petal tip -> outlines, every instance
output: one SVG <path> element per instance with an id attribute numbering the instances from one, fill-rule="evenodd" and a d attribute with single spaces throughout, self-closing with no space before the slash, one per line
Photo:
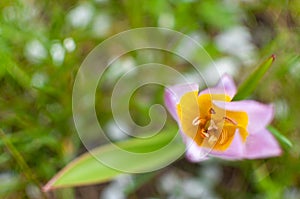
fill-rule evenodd
<path id="1" fill-rule="evenodd" d="M 223 74 L 218 83 L 217 86 L 224 89 L 225 93 L 226 93 L 230 96 L 232 97 L 236 94 L 237 90 L 235 83 L 232 77 L 226 73 L 224 74 Z"/>
<path id="2" fill-rule="evenodd" d="M 265 158 L 274 157 L 282 155 L 282 150 L 279 144 L 272 134 L 266 129 L 264 129 L 264 130 L 257 134 L 252 134 L 246 144 L 246 152 L 245 157 L 248 159 L 260 159 Z"/>

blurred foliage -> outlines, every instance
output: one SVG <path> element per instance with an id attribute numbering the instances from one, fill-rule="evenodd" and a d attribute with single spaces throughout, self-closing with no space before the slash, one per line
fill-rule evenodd
<path id="1" fill-rule="evenodd" d="M 299 57 L 300 47 L 300 1 L 294 0 L 246 0 L 242 1 L 232 0 L 209 0 L 205 1 L 187 0 L 153 0 L 149 1 L 127 0 L 89 0 L 73 1 L 1 0 L 0 5 L 0 111 L 1 127 L 6 137 L 0 140 L 0 198 L 43 198 L 38 187 L 46 182 L 60 169 L 76 156 L 84 151 L 72 122 L 72 87 L 77 70 L 88 53 L 102 41 L 115 34 L 132 28 L 148 26 L 172 28 L 198 39 L 215 61 L 229 59 L 233 66 L 222 66 L 225 71 L 230 69 L 237 82 L 242 82 L 255 64 L 274 53 L 278 58 L 252 97 L 264 102 L 273 102 L 277 108 L 273 125 L 294 143 L 293 147 L 285 150 L 282 157 L 264 160 L 232 162 L 215 162 L 221 167 L 222 175 L 213 188 L 214 193 L 221 198 L 300 198 L 300 144 L 300 132 L 299 113 L 300 67 Z M 136 64 L 144 63 L 152 59 L 160 63 L 170 65 L 183 72 L 192 73 L 186 63 L 178 62 L 167 54 L 158 54 L 145 51 L 142 56 L 138 53 L 127 54 L 124 59 L 130 58 Z M 182 160 L 160 172 L 174 171 L 176 175 L 188 177 L 201 182 L 200 174 L 195 171 L 204 170 L 206 163 L 192 164 Z M 130 191 L 130 198 L 146 197 L 139 189 L 144 190 L 143 185 L 149 188 L 148 197 L 178 197 L 183 196 L 175 191 L 170 195 L 158 187 L 160 174 L 148 182 L 144 182 L 142 187 Z M 110 83 L 100 87 L 97 93 L 97 111 L 105 114 L 104 123 L 111 121 L 111 113 L 108 106 L 111 94 Z M 139 100 L 138 96 L 131 105 L 133 117 L 138 123 L 146 124 L 148 120 L 148 105 Z M 34 175 L 34 179 L 28 178 L 21 166 L 5 144 L 7 141 L 12 144 L 22 157 Z M 48 198 L 81 198 L 78 188 L 75 192 L 71 190 L 59 190 L 49 194 Z M 161 87 L 149 91 L 147 103 L 162 102 Z M 234 37 L 226 41 L 228 35 Z M 168 123 L 175 124 L 170 118 Z M 193 198 L 191 195 L 184 198 Z"/>

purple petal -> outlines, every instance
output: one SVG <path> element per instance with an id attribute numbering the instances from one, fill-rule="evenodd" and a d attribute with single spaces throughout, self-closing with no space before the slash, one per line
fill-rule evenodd
<path id="1" fill-rule="evenodd" d="M 273 136 L 268 130 L 264 129 L 259 132 L 255 134 L 250 134 L 247 138 L 246 145 L 245 158 L 254 159 L 259 158 L 263 158 L 277 156 L 281 155 L 282 151 L 276 140 Z"/>
<path id="2" fill-rule="evenodd" d="M 226 75 L 223 75 L 215 87 L 209 88 L 206 89 L 200 92 L 200 96 L 202 94 L 208 93 L 213 94 L 222 94 L 224 93 L 228 95 L 232 98 L 236 93 L 237 90 L 235 84 L 233 80 L 229 75 L 225 74 Z"/>
<path id="3" fill-rule="evenodd" d="M 249 134 L 253 134 L 259 132 L 265 128 L 272 120 L 274 115 L 274 110 L 272 105 L 267 105 L 251 100 L 244 100 L 242 101 L 231 102 L 215 101 L 213 102 L 215 105 L 226 110 L 231 111 L 243 111 L 247 113 L 248 117 L 248 125 L 247 129 L 249 133 Z"/>
<path id="4" fill-rule="evenodd" d="M 242 159 L 244 156 L 245 149 L 245 145 L 242 141 L 242 139 L 238 131 L 237 130 L 234 136 L 233 140 L 230 146 L 224 151 L 217 151 L 213 150 L 209 153 L 213 156 L 218 157 L 224 159 L 228 159 L 233 160 Z"/>
<path id="5" fill-rule="evenodd" d="M 175 120 L 178 121 L 176 106 L 179 102 L 181 98 L 185 93 L 193 91 L 198 91 L 199 88 L 198 84 L 194 83 L 195 84 L 186 84 L 178 85 L 166 88 L 165 91 L 164 97 L 165 105 L 167 109 Z"/>

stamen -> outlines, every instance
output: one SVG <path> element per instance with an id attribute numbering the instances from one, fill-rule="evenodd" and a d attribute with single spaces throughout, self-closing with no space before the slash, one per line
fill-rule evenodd
<path id="1" fill-rule="evenodd" d="M 192 125 L 197 126 L 200 124 L 200 119 L 198 115 L 192 122 Z"/>
<path id="2" fill-rule="evenodd" d="M 209 111 L 210 114 L 216 114 L 215 110 L 212 108 L 210 108 Z"/>
<path id="3" fill-rule="evenodd" d="M 226 138 L 227 138 L 227 134 L 228 134 L 226 130 L 223 129 L 220 136 L 221 140 L 220 138 L 220 144 L 223 144 L 224 143 Z"/>
<path id="4" fill-rule="evenodd" d="M 209 136 L 210 135 L 206 132 L 202 131 L 202 137 L 204 138 L 208 138 Z"/>
<path id="5" fill-rule="evenodd" d="M 200 133 L 202 134 L 200 134 L 202 138 L 206 138 L 210 137 L 210 135 L 207 131 L 206 129 L 202 128 Z"/>
<path id="6" fill-rule="evenodd" d="M 217 130 L 218 128 L 213 120 L 210 120 L 210 126 L 208 127 L 208 131 L 213 130 Z"/>
<path id="7" fill-rule="evenodd" d="M 232 119 L 227 117 L 223 117 L 225 120 L 233 124 L 233 125 L 237 125 L 237 122 L 233 120 Z"/>

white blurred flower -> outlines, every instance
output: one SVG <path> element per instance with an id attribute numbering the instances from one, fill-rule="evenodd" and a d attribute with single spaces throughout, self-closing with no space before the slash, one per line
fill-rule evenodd
<path id="1" fill-rule="evenodd" d="M 118 121 L 118 124 L 117 124 L 112 120 L 108 122 L 105 127 L 106 127 L 106 132 L 108 132 L 107 136 L 111 139 L 115 141 L 122 140 L 123 140 L 128 137 L 129 130 L 130 130 L 126 123 L 121 122 L 123 121 Z"/>
<path id="2" fill-rule="evenodd" d="M 136 63 L 135 64 L 135 60 L 131 57 L 123 57 L 125 58 L 120 58 L 114 61 L 109 67 L 105 75 L 110 78 L 107 80 L 109 84 L 114 81 L 122 75 L 134 68 Z M 133 74 L 134 72 L 130 73 Z"/>
<path id="3" fill-rule="evenodd" d="M 67 16 L 68 21 L 70 22 L 73 27 L 78 28 L 84 28 L 89 24 L 92 19 L 94 12 L 93 6 L 88 3 L 81 3 L 83 4 L 79 5 L 70 11 Z"/>
<path id="4" fill-rule="evenodd" d="M 76 48 L 76 44 L 74 40 L 72 39 L 74 38 L 72 38 L 68 37 L 70 38 L 65 38 L 63 42 L 65 49 L 69 52 L 73 52 Z"/>
<path id="5" fill-rule="evenodd" d="M 182 184 L 185 195 L 189 197 L 190 198 L 199 198 L 204 196 L 207 189 L 207 187 L 202 183 L 198 180 L 194 179 L 186 179 Z"/>
<path id="6" fill-rule="evenodd" d="M 283 198 L 290 199 L 299 199 L 300 197 L 300 189 L 295 187 L 289 187 L 285 189 L 284 196 Z"/>
<path id="7" fill-rule="evenodd" d="M 160 178 L 159 187 L 162 188 L 163 191 L 167 193 L 171 193 L 179 187 L 181 187 L 181 181 L 180 179 L 175 172 L 169 172 L 165 174 Z"/>
<path id="8" fill-rule="evenodd" d="M 102 193 L 100 197 L 100 199 L 126 199 L 126 197 L 124 193 L 119 190 L 121 189 L 117 186 L 110 186 L 106 188 Z"/>
<path id="9" fill-rule="evenodd" d="M 179 176 L 176 172 L 170 171 L 169 172 L 165 174 L 160 178 L 159 187 L 162 191 L 166 193 L 168 199 L 183 199 L 188 198 L 192 199 L 205 198 L 218 198 L 214 192 L 213 191 L 213 186 L 215 186 L 215 180 L 214 183 L 207 183 L 207 181 L 211 179 L 210 178 L 206 178 L 206 176 L 195 177 L 191 177 L 185 176 L 186 177 Z"/>
<path id="10" fill-rule="evenodd" d="M 233 77 L 235 77 L 237 74 L 239 65 L 238 64 L 234 59 L 229 57 L 224 57 L 226 58 L 221 58 L 217 60 L 213 63 L 206 67 L 202 73 L 203 77 L 205 77 L 205 84 L 209 85 L 213 85 L 217 83 L 221 76 L 225 74 L 225 73 Z"/>
<path id="11" fill-rule="evenodd" d="M 176 52 L 178 52 L 180 56 L 185 58 L 188 60 L 192 60 L 197 54 L 195 53 L 202 51 L 204 52 L 206 57 L 207 55 L 205 50 L 203 47 L 207 42 L 207 38 L 205 34 L 201 32 L 194 32 L 187 35 L 192 39 L 184 39 L 180 41 L 178 46 Z"/>
<path id="12" fill-rule="evenodd" d="M 0 186 L 10 185 L 17 184 L 19 179 L 17 178 L 19 177 L 10 172 L 3 172 L 1 173 L 0 174 Z"/>
<path id="13" fill-rule="evenodd" d="M 204 163 L 202 170 L 201 171 L 201 175 L 204 180 L 205 178 L 205 182 L 208 184 L 206 185 L 213 186 L 215 184 L 217 184 L 222 178 L 222 172 L 220 167 L 216 164 L 208 162 L 207 161 L 205 165 Z"/>
<path id="14" fill-rule="evenodd" d="M 33 41 L 28 42 L 25 47 L 25 51 L 24 53 L 26 58 L 30 61 L 34 63 L 39 63 L 47 57 L 47 51 L 45 47 L 44 47 L 40 41 L 36 40 L 31 40 Z"/>
<path id="15" fill-rule="evenodd" d="M 290 107 L 289 109 L 288 103 L 284 100 L 283 99 L 275 101 L 275 117 L 279 119 L 283 119 L 288 117 L 289 111 Z"/>
<path id="16" fill-rule="evenodd" d="M 50 49 L 50 52 L 54 65 L 59 66 L 63 63 L 65 56 L 65 50 L 62 45 L 58 42 L 53 43 Z"/>
<path id="17" fill-rule="evenodd" d="M 129 186 L 133 185 L 133 181 L 131 175 L 123 175 L 119 176 L 106 187 L 102 193 L 100 197 L 100 199 L 125 199 L 126 197 L 125 193 L 125 189 Z"/>
<path id="18" fill-rule="evenodd" d="M 222 33 L 216 37 L 215 41 L 217 46 L 219 50 L 223 52 L 228 53 L 237 57 L 246 65 L 250 65 L 256 62 L 257 57 L 256 52 L 256 48 L 252 42 L 251 44 L 251 35 L 249 31 L 246 27 L 240 26 L 236 26 Z"/>
<path id="19" fill-rule="evenodd" d="M 26 190 L 27 196 L 31 199 L 38 199 L 42 198 L 42 195 L 39 188 L 36 185 L 30 184 L 26 186 Z"/>
<path id="20" fill-rule="evenodd" d="M 111 19 L 109 15 L 103 13 L 98 15 L 94 18 L 94 20 L 92 28 L 93 34 L 97 37 L 102 37 L 107 36 L 110 30 L 111 26 Z"/>

